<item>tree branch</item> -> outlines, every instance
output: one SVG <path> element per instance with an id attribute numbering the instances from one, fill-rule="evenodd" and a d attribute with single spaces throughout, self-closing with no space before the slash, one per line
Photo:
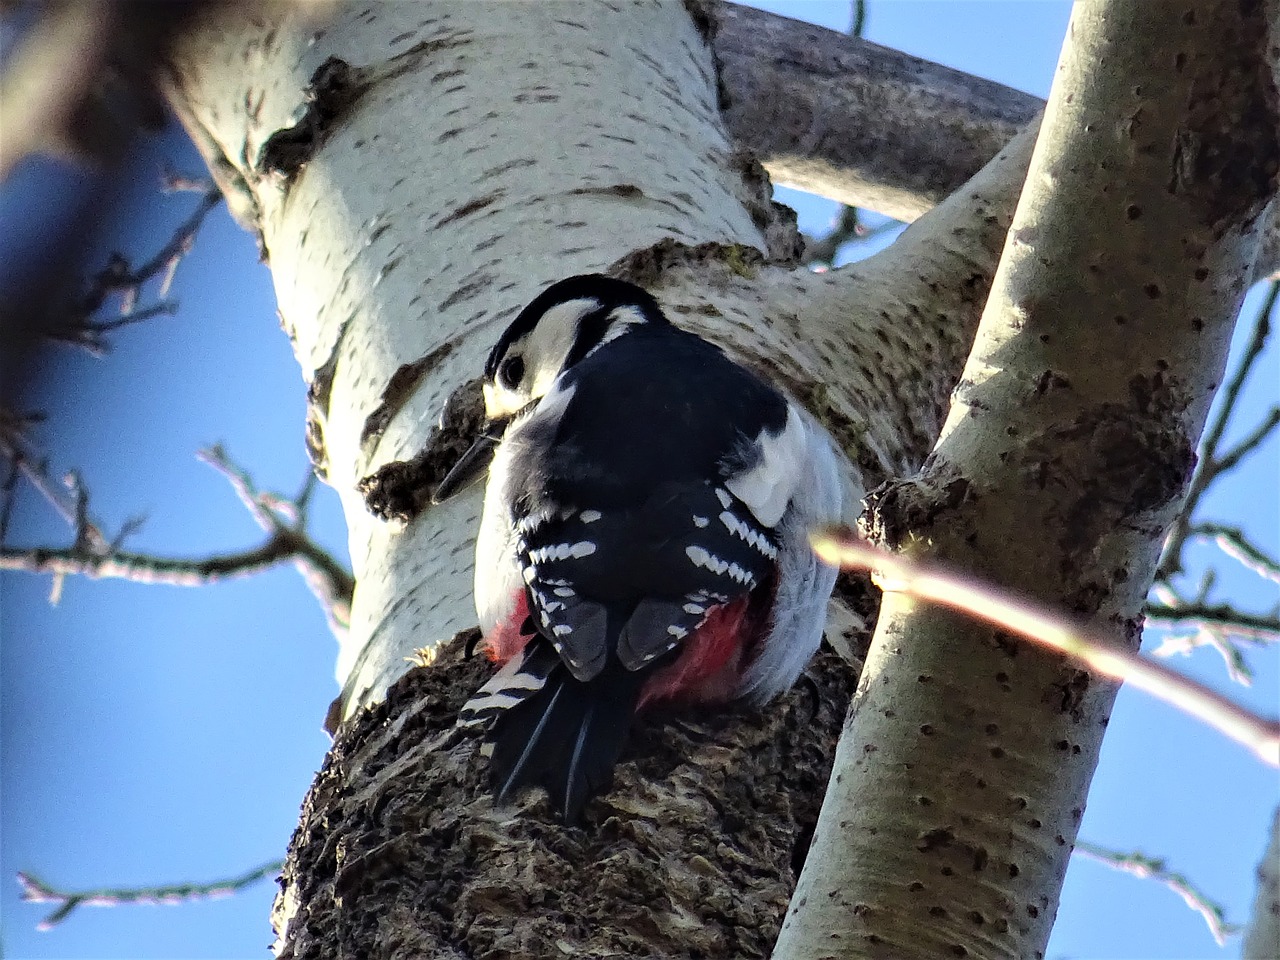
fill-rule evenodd
<path id="1" fill-rule="evenodd" d="M 774 181 L 910 223 L 957 190 L 1042 111 L 1045 102 L 1038 97 L 850 36 L 778 15 L 724 3 L 714 43 L 729 104 L 725 114 L 731 136 L 758 156 Z M 1280 210 L 1267 219 L 1253 274 L 1256 279 L 1269 278 L 1280 269 Z"/>
<path id="2" fill-rule="evenodd" d="M 1228 938 L 1241 933 L 1242 926 L 1226 921 L 1223 907 L 1197 889 L 1190 879 L 1183 874 L 1169 870 L 1163 858 L 1152 858 L 1138 851 L 1123 852 L 1103 847 L 1084 841 L 1077 841 L 1073 853 L 1142 879 L 1154 880 L 1180 896 L 1189 908 L 1201 915 L 1218 945 L 1223 946 Z"/>
<path id="3" fill-rule="evenodd" d="M 1167 624 L 1190 624 L 1200 628 L 1224 629 L 1260 644 L 1280 642 L 1280 618 L 1274 615 L 1260 615 L 1238 610 L 1229 604 L 1209 604 L 1195 603 L 1172 605 L 1149 603 L 1143 611 L 1147 620 Z"/>
<path id="4" fill-rule="evenodd" d="M 1238 528 L 1216 523 L 1201 523 L 1193 526 L 1187 532 L 1187 536 L 1210 540 L 1223 552 L 1257 575 L 1280 586 L 1280 563 L 1255 544 L 1244 531 Z"/>
<path id="5" fill-rule="evenodd" d="M 41 331 L 47 338 L 81 347 L 97 357 L 108 351 L 106 335 L 123 327 L 162 315 L 174 315 L 177 310 L 177 303 L 166 299 L 177 267 L 183 258 L 194 246 L 196 235 L 210 212 L 222 202 L 222 195 L 215 185 L 206 181 L 198 185 L 200 197 L 192 213 L 176 228 L 171 236 L 148 260 L 135 269 L 122 254 L 112 253 L 106 266 L 93 277 L 85 294 L 77 303 L 67 308 L 65 315 L 56 317 Z M 94 316 L 112 294 L 120 297 L 120 316 L 107 320 L 93 320 Z M 170 174 L 164 179 L 167 192 L 191 191 L 196 185 L 188 178 Z M 143 308 L 137 306 L 146 285 L 157 278 L 159 302 Z"/>
<path id="6" fill-rule="evenodd" d="M 17 878 L 22 890 L 21 896 L 25 902 L 54 904 L 58 906 L 37 924 L 40 931 L 48 931 L 65 920 L 78 908 L 84 906 L 117 906 L 127 904 L 172 905 L 207 898 L 214 899 L 232 895 L 262 880 L 279 873 L 284 861 L 277 860 L 263 864 L 237 876 L 205 883 L 185 883 L 152 887 L 120 888 L 110 887 L 79 891 L 65 891 L 54 887 L 30 873 L 18 872 Z"/>
<path id="7" fill-rule="evenodd" d="M 1258 220 L 1273 201 L 1280 158 L 1267 14 L 1263 6 L 1206 0 L 1194 4 L 1194 28 L 1170 7 L 1131 0 L 1076 4 L 1045 118 L 977 335 L 938 441 L 917 477 L 887 483 L 867 498 L 876 540 L 1067 611 L 1118 646 L 1137 641 L 1141 610 L 1164 536 L 1175 517 L 1255 256 Z M 863 949 L 905 960 L 949 953 L 1031 955 L 1044 947 L 1116 687 L 1088 671 L 964 618 L 891 592 L 885 602 L 840 744 L 823 811 L 774 957 L 795 960 Z M 1280 732 L 1221 703 L 1220 719 L 1273 762 L 1280 762 Z M 993 801 L 1018 797 L 1015 815 Z"/>
<path id="8" fill-rule="evenodd" d="M 326 613 L 331 629 L 339 633 L 348 627 L 354 580 L 349 572 L 306 534 L 307 508 L 316 479 L 310 470 L 300 493 L 294 499 L 257 490 L 248 474 L 231 462 L 219 445 L 199 453 L 199 458 L 217 470 L 230 482 L 238 497 L 268 536 L 261 544 L 248 550 L 196 558 L 178 558 L 122 551 L 123 540 L 138 529 L 140 520 L 127 520 L 117 535 L 108 541 L 88 515 L 88 495 L 76 474 L 69 474 L 73 502 L 66 504 L 59 497 L 51 501 L 76 532 L 73 544 L 65 548 L 0 546 L 0 569 L 54 575 L 53 599 L 56 603 L 63 577 L 68 575 L 124 579 L 138 583 L 193 587 L 250 575 L 289 561 L 294 564 Z M 28 460 L 11 445 L 4 448 L 15 470 Z M 43 471 L 36 470 L 35 477 L 43 478 Z"/>
<path id="9" fill-rule="evenodd" d="M 1044 105 L 1038 98 L 848 35 L 747 7 L 725 4 L 714 43 L 729 104 L 724 116 L 732 137 L 758 154 L 774 181 L 910 222 L 942 201 L 995 156 L 1019 130 L 1038 116 Z"/>

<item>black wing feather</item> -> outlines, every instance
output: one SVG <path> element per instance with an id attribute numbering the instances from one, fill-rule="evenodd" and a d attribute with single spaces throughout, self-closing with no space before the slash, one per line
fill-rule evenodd
<path id="1" fill-rule="evenodd" d="M 778 433 L 787 424 L 786 402 L 780 394 L 699 338 L 663 323 L 636 327 L 580 361 L 562 376 L 561 387 L 573 391 L 558 421 L 529 423 L 513 456 L 510 475 L 521 478 L 512 518 L 519 535 L 517 550 L 537 634 L 526 647 L 519 665 L 481 690 L 464 716 L 491 723 L 492 773 L 499 798 L 526 784 L 543 785 L 565 820 L 576 820 L 586 799 L 609 783 L 647 677 L 675 655 L 672 651 L 716 607 L 748 592 L 772 574 L 779 542 L 722 483 L 739 468 L 762 430 Z"/>

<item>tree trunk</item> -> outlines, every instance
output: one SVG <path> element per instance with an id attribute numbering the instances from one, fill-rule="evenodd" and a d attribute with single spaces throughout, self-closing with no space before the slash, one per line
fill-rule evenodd
<path id="1" fill-rule="evenodd" d="M 1142 607 L 1164 539 L 1178 512 L 1253 264 L 1259 224 L 1274 194 L 1280 159 L 1276 92 L 1270 69 L 1265 5 L 1207 1 L 1188 8 L 1130 0 L 1077 4 L 1030 170 L 978 335 L 938 442 L 919 476 L 885 485 L 869 498 L 869 525 L 882 541 L 911 555 L 935 559 L 1066 611 L 1097 633 L 1136 649 L 1142 630 Z M 1042 957 L 1116 690 L 1067 658 L 1024 645 L 998 630 L 888 593 L 837 757 L 833 780 L 776 957 Z"/>
<path id="2" fill-rule="evenodd" d="M 357 583 L 350 632 L 340 642 L 334 747 L 308 798 L 289 855 L 275 917 L 280 956 L 767 956 L 800 869 L 856 672 L 824 652 L 789 695 L 765 710 L 652 720 L 637 731 L 611 792 L 588 806 L 584 828 L 556 826 L 538 795 L 495 810 L 472 742 L 452 731 L 453 718 L 486 669 L 463 655 L 471 624 L 471 542 L 479 512 L 479 492 L 427 509 L 431 491 L 475 428 L 481 359 L 514 311 L 555 278 L 604 269 L 649 287 L 678 323 L 724 345 L 803 401 L 843 447 L 852 494 L 918 470 L 939 433 L 993 277 L 1035 134 L 1024 132 L 970 182 L 873 261 L 819 276 L 799 267 L 794 217 L 773 203 L 764 170 L 725 135 L 711 6 L 700 3 L 420 3 L 341 5 L 325 23 L 283 13 L 209 22 L 189 37 L 171 65 L 171 97 L 243 224 L 258 235 L 309 393 L 308 436 L 316 466 L 343 498 Z M 875 804 L 849 815 L 866 826 L 858 856 L 869 871 L 903 874 L 923 850 L 968 870 L 938 884 L 950 905 L 1001 871 L 1026 870 L 1016 892 L 983 905 L 979 955 L 1007 956 L 1045 935 L 1109 697 L 1071 667 L 1026 652 L 991 675 L 1006 698 L 995 721 L 965 710 L 972 697 L 990 697 L 950 668 L 969 657 L 1013 659 L 1017 647 L 947 621 L 918 691 L 882 759 L 911 770 L 916 746 L 937 731 L 911 778 L 867 778 L 864 791 L 892 782 L 903 828 L 882 829 L 890 809 Z M 1076 503 L 1096 460 L 1054 460 L 1055 443 L 1075 457 L 1088 438 L 1035 421 L 1047 411 L 1084 421 L 1047 403 L 1028 413 L 1019 458 L 1044 445 L 1057 504 Z M 1153 550 L 1181 478 L 1159 468 L 1155 488 L 1133 496 L 1153 517 L 1102 552 L 1112 572 Z M 1074 373 L 1089 332 L 1068 318 L 1040 364 L 1051 399 L 1090 383 Z M 1114 402 L 1167 408 L 1155 352 L 1102 391 Z M 982 513 L 952 530 L 991 536 L 999 554 L 1019 491 L 993 484 Z M 1141 568 L 1115 600 L 1112 578 L 1077 598 L 1086 612 L 1123 618 L 1147 581 Z M 1102 534 L 1083 513 L 1045 511 L 1030 512 L 1083 556 Z M 1218 362 L 1233 278 L 1212 280 L 1222 295 L 1204 310 L 1206 352 L 1199 372 Z M 965 819 L 985 777 L 1008 800 L 983 820 L 1003 841 L 971 842 Z M 1147 335 L 1185 306 L 1162 271 L 1187 268 L 1176 258 L 1150 268 L 1166 299 L 1133 324 Z M 912 917 L 920 943 L 953 944 L 958 915 L 945 909 Z M 1206 376 L 1188 373 L 1190 413 L 1150 427 L 1193 439 Z M 853 582 L 843 584 L 845 649 L 875 605 Z M 1227 234 L 1269 196 L 1260 180 L 1244 205 L 1223 215 Z M 933 491 L 943 465 L 977 476 L 963 455 L 932 460 L 921 489 Z M 1060 580 L 1040 562 L 1027 589 L 1059 598 Z M 839 955 L 897 956 L 870 933 Z M 971 762 L 963 784 L 937 757 L 943 743 Z M 1035 746 L 996 739 L 989 726 L 1042 732 Z M 860 733 L 846 734 L 843 749 L 878 747 Z M 889 630 L 904 631 L 904 605 L 896 600 Z M 976 434 L 966 455 L 999 452 Z M 881 642 L 876 675 L 898 652 Z M 914 813 L 928 807 L 929 829 L 917 835 Z M 1027 274 L 1024 306 L 1045 280 Z M 851 723 L 867 714 L 866 680 Z M 967 436 L 952 412 L 950 442 Z M 832 898 L 858 916 L 861 900 Z M 968 376 L 977 385 L 995 355 Z"/>

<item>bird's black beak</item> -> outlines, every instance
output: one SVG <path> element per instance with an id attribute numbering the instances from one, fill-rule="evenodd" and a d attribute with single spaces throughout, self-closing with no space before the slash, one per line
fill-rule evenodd
<path id="1" fill-rule="evenodd" d="M 495 450 L 505 431 L 508 419 L 487 422 L 480 434 L 471 446 L 454 465 L 439 484 L 432 495 L 432 503 L 438 505 L 448 500 L 478 480 L 490 466 Z"/>

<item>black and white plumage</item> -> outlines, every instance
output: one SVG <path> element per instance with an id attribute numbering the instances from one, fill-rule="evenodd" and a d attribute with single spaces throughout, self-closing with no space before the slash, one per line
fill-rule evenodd
<path id="1" fill-rule="evenodd" d="M 597 274 L 557 282 L 522 310 L 491 351 L 483 390 L 491 428 L 442 484 L 436 499 L 444 499 L 478 473 L 493 450 L 476 555 L 475 597 L 487 650 L 502 666 L 461 712 L 460 724 L 487 730 L 494 784 L 500 799 L 521 784 L 543 785 L 564 819 L 575 820 L 589 796 L 607 785 L 636 709 L 655 701 L 722 701 L 743 696 L 761 703 L 790 686 L 819 643 L 836 571 L 818 562 L 807 543 L 812 525 L 839 518 L 842 505 L 837 457 L 825 432 L 795 404 L 708 342 L 671 324 L 651 295 L 637 286 Z"/>

